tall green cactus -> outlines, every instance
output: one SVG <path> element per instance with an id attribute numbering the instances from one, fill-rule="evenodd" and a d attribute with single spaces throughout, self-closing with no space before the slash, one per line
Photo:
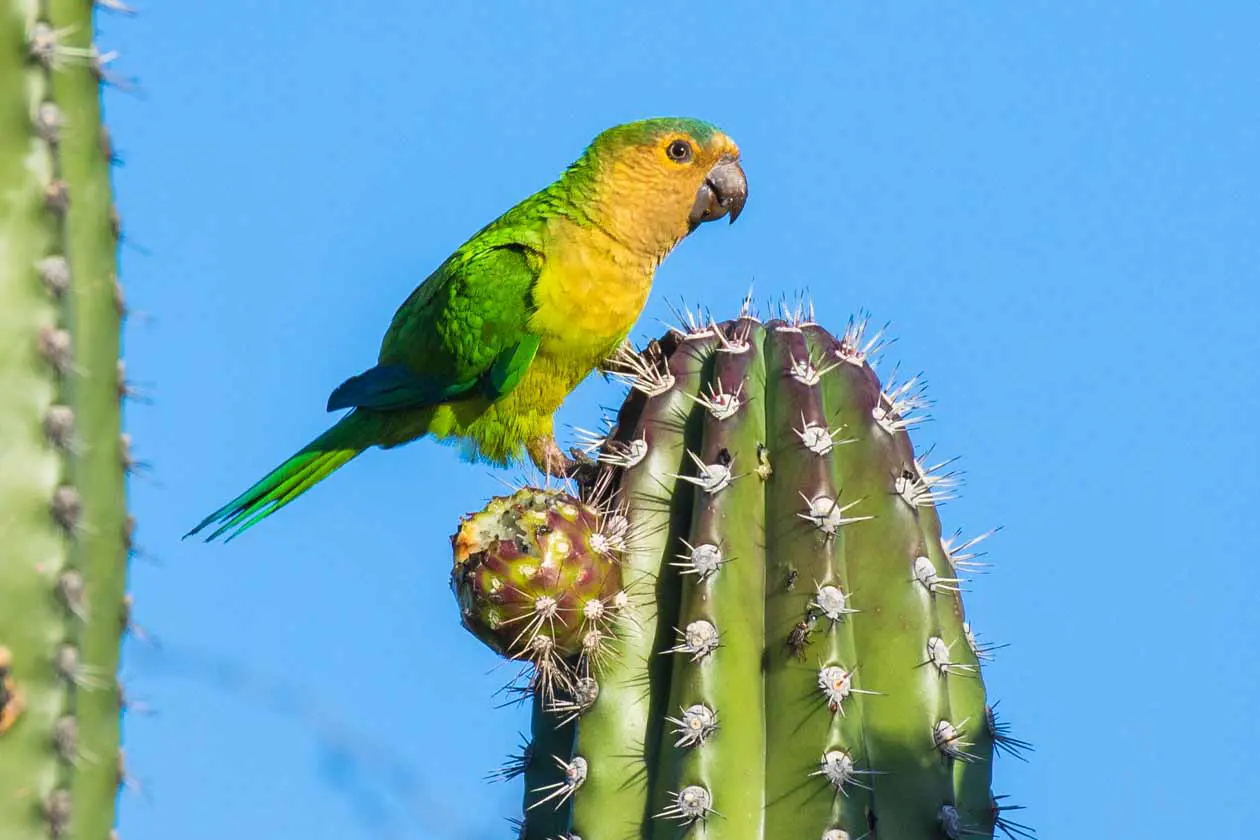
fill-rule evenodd
<path id="1" fill-rule="evenodd" d="M 504 582 L 530 578 L 550 556 L 524 519 L 503 527 L 502 502 L 466 520 L 459 536 L 455 580 L 466 624 L 484 636 L 483 623 L 509 613 L 536 632 L 504 636 L 497 648 L 524 660 L 541 648 L 553 654 L 536 662 L 556 696 L 534 692 L 534 742 L 504 772 L 525 775 L 524 838 L 667 838 L 932 840 L 1032 833 L 1006 816 L 989 791 L 995 749 L 1019 755 L 1027 746 L 994 720 L 980 676 L 981 649 L 965 622 L 959 587 L 976 542 L 943 538 L 935 507 L 951 487 L 951 475 L 916 458 L 907 433 L 923 404 L 913 381 L 881 385 L 866 359 L 878 342 L 856 321 L 839 340 L 799 314 L 765 324 L 751 317 L 673 332 L 641 353 L 620 355 L 621 374 L 633 388 L 608 435 L 597 440 L 585 494 L 603 515 L 589 531 L 564 538 L 566 565 L 615 567 L 622 595 L 600 594 L 601 603 L 618 602 L 597 642 L 605 656 L 570 659 L 558 668 L 551 639 L 571 635 L 582 611 L 552 609 L 573 587 L 545 592 Z M 552 504 L 577 504 L 552 494 Z"/>
<path id="2" fill-rule="evenodd" d="M 125 474 L 130 455 L 121 429 L 120 294 L 115 275 L 119 225 L 111 198 L 111 152 L 101 120 L 100 90 L 105 60 L 92 44 L 94 5 L 86 0 L 0 0 L 0 835 L 7 840 L 104 840 L 112 836 L 116 796 L 123 775 L 119 731 L 121 697 L 116 680 L 121 635 L 128 621 L 124 595 L 131 528 L 125 506 Z"/>

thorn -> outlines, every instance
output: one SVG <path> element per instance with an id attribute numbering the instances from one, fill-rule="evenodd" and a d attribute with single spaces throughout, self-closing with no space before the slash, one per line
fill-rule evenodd
<path id="1" fill-rule="evenodd" d="M 43 810 L 45 821 L 47 822 L 49 834 L 52 840 L 62 840 L 67 834 L 70 827 L 72 811 L 72 800 L 70 790 L 59 788 L 52 791 L 45 800 Z"/>
<path id="2" fill-rule="evenodd" d="M 933 728 L 932 735 L 934 745 L 946 759 L 962 761 L 964 763 L 977 763 L 980 757 L 966 750 L 974 744 L 962 740 L 965 721 L 956 726 L 947 720 L 940 720 Z"/>
<path id="3" fill-rule="evenodd" d="M 46 142 L 53 146 L 58 144 L 60 137 L 60 131 L 62 127 L 62 116 L 60 108 L 53 101 L 43 101 L 38 107 L 35 119 L 35 126 L 38 136 Z"/>
<path id="4" fill-rule="evenodd" d="M 946 578 L 939 576 L 930 558 L 921 555 L 915 558 L 912 566 L 914 579 L 922 585 L 929 593 L 934 594 L 941 591 L 956 592 L 962 592 L 958 584 L 964 582 L 958 578 Z"/>
<path id="5" fill-rule="evenodd" d="M 49 184 L 45 189 L 45 206 L 52 213 L 58 216 L 64 216 L 68 208 L 70 196 L 67 182 L 59 179 Z"/>
<path id="6" fill-rule="evenodd" d="M 705 464 L 693 451 L 687 450 L 687 454 L 699 470 L 699 476 L 690 476 L 674 474 L 668 474 L 673 478 L 691 483 L 710 495 L 714 495 L 729 486 L 735 478 L 732 474 L 732 467 L 734 459 L 727 454 L 727 458 L 723 459 L 720 452 L 718 462 L 711 464 Z"/>
<path id="7" fill-rule="evenodd" d="M 908 429 L 929 419 L 926 414 L 916 414 L 913 412 L 926 410 L 931 404 L 923 395 L 924 386 L 917 375 L 898 385 L 895 380 L 898 372 L 894 371 L 881 391 L 877 405 L 872 410 L 872 416 L 881 428 L 891 435 Z"/>
<path id="8" fill-rule="evenodd" d="M 716 713 L 703 704 L 696 704 L 682 709 L 680 718 L 668 717 L 664 720 L 675 725 L 673 732 L 678 738 L 673 746 L 677 747 L 688 748 L 704 744 L 710 736 L 718 730 L 718 722 Z"/>
<path id="9" fill-rule="evenodd" d="M 137 9 L 119 0 L 95 0 L 96 5 L 110 11 L 130 16 L 134 16 L 138 14 Z"/>
<path id="10" fill-rule="evenodd" d="M 1021 761 L 1029 761 L 1025 753 L 1035 751 L 1034 747 L 1030 742 L 1015 738 L 1011 734 L 1011 728 L 1008 722 L 1000 720 L 996 711 L 997 703 L 985 707 L 985 722 L 986 728 L 994 744 L 995 751 L 999 754 L 1005 754 Z"/>
<path id="11" fill-rule="evenodd" d="M 693 340 L 708 337 L 713 335 L 712 323 L 714 323 L 712 316 L 705 311 L 698 308 L 694 311 L 689 308 L 681 299 L 677 305 L 667 300 L 666 304 L 678 325 L 661 322 L 669 331 L 677 335 L 684 340 Z"/>
<path id="12" fill-rule="evenodd" d="M 1015 822 L 1002 815 L 1004 811 L 1024 810 L 1024 806 L 1014 805 L 1003 805 L 999 801 L 1009 797 L 1005 795 L 997 796 L 991 796 L 991 806 L 995 828 L 1003 832 L 1009 840 L 1016 840 L 1020 838 L 1024 840 L 1036 840 L 1036 831 L 1031 826 Z"/>
<path id="13" fill-rule="evenodd" d="M 814 304 L 808 293 L 803 291 L 798 293 L 794 302 L 790 304 L 786 296 L 780 298 L 780 319 L 785 323 L 775 328 L 780 332 L 800 332 L 804 326 L 814 326 Z"/>
<path id="14" fill-rule="evenodd" d="M 69 453 L 75 450 L 75 419 L 73 410 L 69 406 L 61 405 L 52 405 L 48 409 L 43 422 L 43 429 L 46 437 L 53 446 L 64 453 Z"/>
<path id="15" fill-rule="evenodd" d="M 970 650 L 980 662 L 990 661 L 994 659 L 993 652 L 1010 646 L 1006 644 L 1001 645 L 992 643 L 979 642 L 969 622 L 963 622 L 963 629 L 964 637 Z"/>
<path id="16" fill-rule="evenodd" d="M 70 269 L 66 257 L 62 255 L 51 255 L 37 262 L 37 269 L 43 282 L 53 296 L 59 299 L 63 297 L 71 282 Z"/>
<path id="17" fill-rule="evenodd" d="M 12 675 L 12 654 L 6 646 L 0 644 L 0 736 L 12 727 L 23 711 L 25 706 L 24 697 Z"/>
<path id="18" fill-rule="evenodd" d="M 40 332 L 38 340 L 38 349 L 40 354 L 59 376 L 64 378 L 73 369 L 73 356 L 71 335 L 67 330 L 50 327 L 43 327 Z"/>
<path id="19" fill-rule="evenodd" d="M 800 495 L 808 507 L 806 512 L 796 514 L 801 518 L 813 523 L 817 529 L 829 538 L 833 537 L 842 526 L 856 522 L 874 519 L 872 515 L 845 517 L 845 513 L 864 500 L 859 499 L 842 506 L 837 499 L 832 499 L 825 495 L 818 495 L 811 499 L 801 492 Z"/>
<path id="20" fill-rule="evenodd" d="M 50 504 L 50 508 L 53 518 L 71 539 L 77 535 L 82 509 L 80 493 L 72 485 L 61 485 L 55 490 Z"/>
<path id="21" fill-rule="evenodd" d="M 685 396 L 706 409 L 714 419 L 721 421 L 734 416 L 742 406 L 741 396 L 743 388 L 743 382 L 739 383 L 734 392 L 726 392 L 722 383 L 718 381 L 716 385 L 708 384 L 708 394 L 702 393 L 698 396 L 687 393 Z"/>
<path id="22" fill-rule="evenodd" d="M 55 722 L 53 730 L 53 742 L 54 748 L 60 760 L 68 764 L 76 764 L 79 758 L 77 721 L 73 715 L 64 715 Z"/>
<path id="23" fill-rule="evenodd" d="M 528 768 L 533 758 L 534 746 L 532 741 L 525 737 L 523 733 L 517 733 L 520 740 L 517 752 L 509 755 L 504 764 L 486 774 L 483 778 L 487 781 L 510 781 L 524 774 Z"/>
<path id="24" fill-rule="evenodd" d="M 847 607 L 848 597 L 839 586 L 829 584 L 820 586 L 816 585 L 816 597 L 814 601 L 810 602 L 809 607 L 816 609 L 822 616 L 830 620 L 834 626 L 846 615 L 858 613 L 860 611 Z"/>
<path id="25" fill-rule="evenodd" d="M 988 563 L 976 562 L 978 558 L 986 556 L 987 552 L 978 552 L 973 550 L 978 544 L 987 539 L 1001 530 L 1001 525 L 964 542 L 961 536 L 961 531 L 957 531 L 950 537 L 941 541 L 943 551 L 946 555 L 952 567 L 978 572 L 993 565 Z"/>
<path id="26" fill-rule="evenodd" d="M 667 649 L 665 653 L 681 653 L 689 655 L 692 662 L 697 662 L 713 652 L 719 645 L 719 636 L 718 631 L 714 624 L 704 619 L 699 619 L 688 624 L 684 631 L 674 628 L 680 642 L 672 648 Z"/>
<path id="27" fill-rule="evenodd" d="M 676 379 L 670 371 L 662 349 L 658 342 L 652 340 L 640 354 L 629 342 L 624 342 L 608 362 L 608 372 L 610 376 L 625 385 L 650 397 L 664 393 L 674 386 Z"/>
<path id="28" fill-rule="evenodd" d="M 843 336 L 834 352 L 841 361 L 860 367 L 866 364 L 867 360 L 881 352 L 890 343 L 882 340 L 888 324 L 876 331 L 870 338 L 865 337 L 869 324 L 869 313 L 862 312 L 857 316 L 851 316 Z"/>
<path id="29" fill-rule="evenodd" d="M 787 372 L 790 377 L 805 386 L 813 387 L 820 383 L 824 375 L 842 365 L 840 361 L 833 362 L 826 364 L 824 359 L 816 357 L 811 353 L 804 359 L 798 360 L 795 355 L 791 356 Z"/>
<path id="30" fill-rule="evenodd" d="M 58 579 L 57 592 L 67 610 L 81 622 L 87 622 L 86 588 L 82 573 L 74 569 L 67 569 L 61 573 Z"/>
<path id="31" fill-rule="evenodd" d="M 129 433 L 123 432 L 119 438 L 120 459 L 121 465 L 125 473 L 132 475 L 150 471 L 152 467 L 149 462 L 136 460 L 132 454 L 132 439 Z"/>
<path id="32" fill-rule="evenodd" d="M 800 439 L 803 446 L 808 450 L 821 457 L 829 454 L 835 445 L 843 445 L 856 442 L 858 438 L 836 439 L 842 433 L 844 426 L 832 430 L 824 426 L 807 422 L 803 412 L 801 416 L 802 427 L 798 429 L 792 429 Z"/>
<path id="33" fill-rule="evenodd" d="M 963 676 L 973 676 L 978 669 L 975 665 L 956 663 L 951 660 L 951 646 L 938 636 L 932 636 L 928 639 L 926 647 L 928 659 L 919 664 L 931 664 L 942 677 L 952 674 Z"/>
<path id="34" fill-rule="evenodd" d="M 820 668 L 817 683 L 827 702 L 828 707 L 833 714 L 838 713 L 844 715 L 843 702 L 852 694 L 880 695 L 875 691 L 854 688 L 852 682 L 857 672 L 856 668 L 848 670 L 839 665 L 829 665 Z"/>
<path id="35" fill-rule="evenodd" d="M 808 775 L 824 777 L 837 792 L 847 797 L 847 787 L 852 786 L 870 790 L 870 786 L 857 780 L 858 775 L 879 775 L 880 771 L 856 769 L 855 764 L 849 753 L 843 750 L 836 749 L 825 752 L 819 763 L 819 768 Z"/>
<path id="36" fill-rule="evenodd" d="M 756 320 L 741 313 L 740 317 L 731 327 L 732 332 L 729 336 L 716 322 L 712 323 L 711 328 L 718 339 L 719 343 L 717 351 L 735 355 L 747 352 L 751 349 L 751 341 L 752 327 Z"/>
<path id="37" fill-rule="evenodd" d="M 577 678 L 573 684 L 570 698 L 563 700 L 557 700 L 548 705 L 546 710 L 559 718 L 557 728 L 572 722 L 593 707 L 598 698 L 600 689 L 597 681 L 588 675 Z"/>
<path id="38" fill-rule="evenodd" d="M 684 539 L 679 540 L 689 549 L 687 554 L 675 555 L 684 562 L 676 563 L 670 563 L 670 565 L 681 569 L 681 574 L 693 574 L 697 576 L 697 580 L 702 582 L 715 575 L 722 565 L 729 562 L 729 558 L 725 558 L 720 546 L 712 544 L 701 544 L 694 547 Z"/>
<path id="39" fill-rule="evenodd" d="M 688 826 L 698 821 L 704 822 L 711 813 L 718 813 L 712 809 L 713 802 L 711 793 L 702 785 L 689 785 L 676 792 L 668 792 L 673 802 L 653 817 L 657 819 L 669 819 L 678 821 L 684 826 Z"/>
<path id="40" fill-rule="evenodd" d="M 572 761 L 567 762 L 557 756 L 552 757 L 565 774 L 563 781 L 533 789 L 533 793 L 541 793 L 551 791 L 548 795 L 527 807 L 527 811 L 553 800 L 557 800 L 554 807 L 557 811 L 575 792 L 586 780 L 588 771 L 586 759 L 580 756 L 574 756 Z"/>

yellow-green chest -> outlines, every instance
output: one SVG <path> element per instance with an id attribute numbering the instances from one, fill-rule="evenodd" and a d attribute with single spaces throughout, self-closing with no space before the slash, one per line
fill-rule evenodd
<path id="1" fill-rule="evenodd" d="M 543 267 L 535 287 L 536 312 L 531 321 L 531 328 L 543 337 L 539 352 L 565 365 L 572 363 L 584 368 L 583 374 L 606 357 L 629 331 L 641 313 L 649 293 L 656 261 L 637 257 L 598 231 L 566 225 L 553 232 Z"/>

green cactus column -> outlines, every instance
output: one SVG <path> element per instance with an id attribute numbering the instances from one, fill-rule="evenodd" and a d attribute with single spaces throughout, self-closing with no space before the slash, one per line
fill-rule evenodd
<path id="1" fill-rule="evenodd" d="M 127 624 L 124 598 L 129 541 L 124 478 L 129 454 L 121 433 L 120 328 L 122 306 L 115 277 L 118 224 L 111 199 L 109 151 L 99 109 L 103 58 L 92 44 L 94 5 L 83 0 L 0 0 L 0 686 L 0 831 L 7 840 L 110 837 L 122 770 L 119 743 L 120 696 L 116 681 L 121 637 Z"/>
<path id="2" fill-rule="evenodd" d="M 943 537 L 935 505 L 948 497 L 952 474 L 916 458 L 908 433 L 923 406 L 914 380 L 881 382 L 866 360 L 879 342 L 857 321 L 838 339 L 798 313 L 764 324 L 748 315 L 719 324 L 696 321 L 635 354 L 626 350 L 614 361 L 632 389 L 611 431 L 591 448 L 599 461 L 586 477 L 584 494 L 600 513 L 567 533 L 566 544 L 600 545 L 612 551 L 581 554 L 605 579 L 623 582 L 601 639 L 615 655 L 584 663 L 580 655 L 556 661 L 517 652 L 535 668 L 570 674 L 551 703 L 536 702 L 522 837 L 592 840 L 691 838 L 755 840 L 959 840 L 970 837 L 1032 837 L 1031 829 L 1005 818 L 990 789 L 995 751 L 1019 755 L 1028 745 L 1013 738 L 987 707 L 978 646 L 965 619 L 959 591 L 976 542 Z M 529 587 L 494 588 L 478 577 L 481 600 L 463 598 L 465 622 L 497 621 Z M 553 636 L 566 639 L 582 624 L 573 611 L 558 611 Z M 500 520 L 501 500 L 465 522 L 489 530 Z M 586 592 L 587 588 L 548 588 L 549 603 Z M 462 559 L 455 568 L 456 589 L 467 578 Z"/>

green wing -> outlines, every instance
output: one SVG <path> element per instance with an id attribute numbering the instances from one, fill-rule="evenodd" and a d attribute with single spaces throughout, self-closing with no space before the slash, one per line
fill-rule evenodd
<path id="1" fill-rule="evenodd" d="M 538 350 L 540 338 L 528 331 L 528 321 L 534 310 L 533 288 L 543 262 L 538 248 L 515 241 L 480 241 L 476 236 L 428 278 L 398 310 L 383 341 L 378 365 L 344 382 L 329 396 L 328 411 L 357 407 L 381 410 L 416 408 L 479 395 L 495 400 L 519 384 Z"/>

